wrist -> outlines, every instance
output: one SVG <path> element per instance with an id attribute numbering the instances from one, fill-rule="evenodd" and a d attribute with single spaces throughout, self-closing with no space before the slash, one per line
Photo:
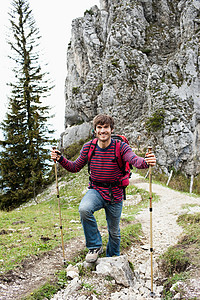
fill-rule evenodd
<path id="1" fill-rule="evenodd" d="M 57 162 L 59 162 L 60 163 L 63 159 L 63 157 L 61 156 L 57 156 Z"/>

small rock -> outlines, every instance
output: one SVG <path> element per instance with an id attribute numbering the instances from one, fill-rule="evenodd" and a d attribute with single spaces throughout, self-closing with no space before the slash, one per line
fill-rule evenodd
<path id="1" fill-rule="evenodd" d="M 24 221 L 16 221 L 11 224 L 13 225 L 24 224 L 26 222 Z"/>
<path id="2" fill-rule="evenodd" d="M 79 281 L 78 277 L 75 277 L 70 283 L 65 290 L 64 295 L 65 296 L 72 294 L 73 292 L 77 292 L 77 290 L 79 290 L 81 286 L 81 281 Z"/>
<path id="3" fill-rule="evenodd" d="M 141 249 L 145 250 L 149 250 L 150 249 L 150 245 L 148 244 L 144 244 L 146 245 L 141 245 Z"/>
<path id="4" fill-rule="evenodd" d="M 181 281 L 177 281 L 175 284 L 174 283 L 170 289 L 170 292 L 176 292 L 174 291 L 182 285 L 182 282 Z"/>
<path id="5" fill-rule="evenodd" d="M 70 264 L 70 266 L 69 264 L 66 270 L 67 272 L 67 277 L 71 279 L 75 279 L 74 278 L 79 276 L 79 270 L 77 266 L 74 266 Z"/>
<path id="6" fill-rule="evenodd" d="M 163 291 L 164 287 L 162 286 L 157 286 L 156 288 L 156 292 L 157 294 L 161 294 Z"/>
<path id="7" fill-rule="evenodd" d="M 181 299 L 181 295 L 182 294 L 178 293 L 172 298 L 175 299 Z"/>
<path id="8" fill-rule="evenodd" d="M 139 270 L 141 274 L 142 273 L 145 274 L 146 272 L 147 267 L 146 264 L 142 264 L 139 266 Z"/>

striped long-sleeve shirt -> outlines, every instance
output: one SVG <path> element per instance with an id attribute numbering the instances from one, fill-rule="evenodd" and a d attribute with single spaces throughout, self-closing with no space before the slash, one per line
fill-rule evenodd
<path id="1" fill-rule="evenodd" d="M 106 149 L 100 148 L 97 144 L 91 159 L 90 166 L 91 177 L 92 181 L 104 182 L 112 182 L 116 181 L 122 177 L 123 175 L 115 159 L 115 142 L 112 138 L 110 144 Z M 81 151 L 79 156 L 74 162 L 68 160 L 62 156 L 58 162 L 66 169 L 71 172 L 78 172 L 86 165 L 87 161 L 87 157 L 91 142 L 92 141 L 85 143 Z M 132 150 L 128 144 L 122 142 L 120 149 L 121 156 L 123 161 L 127 161 L 136 168 L 140 169 L 149 168 L 143 157 L 138 157 Z M 89 188 L 93 188 L 97 190 L 106 201 L 110 201 L 109 191 L 109 187 L 103 187 L 97 186 L 93 183 L 90 182 Z M 115 202 L 120 202 L 123 198 L 123 189 L 117 186 L 112 188 L 112 192 L 114 197 Z"/>

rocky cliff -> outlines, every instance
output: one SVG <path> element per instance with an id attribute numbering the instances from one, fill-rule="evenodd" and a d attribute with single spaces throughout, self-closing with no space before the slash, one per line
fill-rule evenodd
<path id="1" fill-rule="evenodd" d="M 67 57 L 67 75 L 65 87 L 66 103 L 65 124 L 66 130 L 62 135 L 63 147 L 77 139 L 88 137 L 93 117 L 98 113 L 107 113 L 112 115 L 116 122 L 116 132 L 126 135 L 130 141 L 132 146 L 136 145 L 139 136 L 142 147 L 152 145 L 158 159 L 158 163 L 165 172 L 172 167 L 189 175 L 197 175 L 200 171 L 200 55 L 200 0 L 195 0 L 100 0 L 100 8 L 95 6 L 86 11 L 83 17 L 73 20 L 72 25 L 71 40 L 68 46 Z"/>

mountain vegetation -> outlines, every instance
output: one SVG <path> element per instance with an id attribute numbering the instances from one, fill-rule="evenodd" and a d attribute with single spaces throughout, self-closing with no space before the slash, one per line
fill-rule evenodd
<path id="1" fill-rule="evenodd" d="M 32 13 L 27 0 L 14 0 L 9 14 L 10 30 L 8 41 L 10 48 L 9 57 L 13 63 L 13 79 L 9 84 L 11 91 L 9 102 L 8 111 L 5 118 L 1 124 L 4 135 L 4 141 L 1 142 L 2 149 L 0 154 L 1 158 L 1 185 L 2 191 L 0 195 L 0 208 L 8 210 L 18 206 L 38 193 L 42 186 L 46 184 L 46 176 L 49 169 L 48 161 L 49 154 L 46 146 L 52 142 L 52 135 L 54 131 L 47 125 L 47 121 L 51 116 L 49 115 L 50 107 L 43 104 L 43 100 L 48 96 L 53 86 L 48 77 L 48 72 L 42 71 L 39 48 L 41 38 Z"/>
<path id="2" fill-rule="evenodd" d="M 82 243 L 84 238 L 78 212 L 78 206 L 88 184 L 88 175 L 86 166 L 81 172 L 76 174 L 68 173 L 59 179 L 60 195 L 63 225 L 64 239 L 65 245 L 73 244 L 77 239 L 76 247 L 71 258 L 66 260 L 66 265 L 59 265 L 59 261 L 62 261 L 61 240 L 59 225 L 59 217 L 56 194 L 56 187 L 53 183 L 39 195 L 28 203 L 23 205 L 19 208 L 8 212 L 0 211 L 0 258 L 0 278 L 2 286 L 7 285 L 9 290 L 17 292 L 15 282 L 17 278 L 21 285 L 18 292 L 21 298 L 26 300 L 51 299 L 56 292 L 70 285 L 71 280 L 67 275 L 67 268 L 70 264 L 74 265 L 79 264 L 79 275 L 83 283 L 81 288 L 78 292 L 82 293 L 88 296 L 95 294 L 96 285 L 89 286 L 88 281 L 95 276 L 92 269 L 85 269 L 82 265 L 87 251 Z M 199 213 L 191 214 L 186 213 L 179 216 L 177 220 L 180 226 L 184 228 L 183 234 L 176 245 L 170 247 L 159 259 L 159 276 L 156 282 L 164 286 L 163 295 L 163 299 L 172 299 L 173 295 L 171 287 L 178 282 L 184 282 L 190 278 L 193 278 L 195 272 L 199 271 Z M 127 204 L 123 209 L 123 215 L 121 221 L 121 232 L 122 236 L 121 247 L 122 253 L 130 252 L 131 246 L 142 245 L 143 234 L 141 225 L 136 218 L 137 213 L 141 211 L 148 210 L 149 194 L 148 192 L 131 184 L 127 189 Z M 103 211 L 98 211 L 96 216 L 100 229 L 103 235 L 103 244 L 105 248 L 108 237 L 105 228 L 105 215 Z M 30 269 L 35 265 L 38 265 L 37 276 L 35 273 L 30 276 L 29 281 L 33 281 L 32 289 L 25 288 L 28 281 L 24 280 L 23 276 L 30 273 Z M 45 281 L 38 282 L 37 278 L 42 267 L 43 273 L 47 269 L 52 267 L 51 263 L 55 265 L 50 277 L 45 278 Z M 111 292 L 115 291 L 116 287 L 111 279 L 105 278 L 105 285 Z M 134 197 L 142 200 L 137 203 L 128 204 Z M 153 201 L 159 203 L 159 199 L 157 195 L 153 194 Z M 70 247 L 66 245 L 65 249 L 67 257 L 70 251 Z M 48 263 L 48 268 L 43 260 L 45 257 L 49 257 Z M 183 293 L 177 285 L 176 292 Z M 98 299 L 101 299 L 102 295 L 97 293 Z M 53 260 L 53 254 L 55 251 L 55 260 Z M 198 209 L 198 204 L 193 207 Z M 188 299 L 183 297 L 179 299 Z"/>

